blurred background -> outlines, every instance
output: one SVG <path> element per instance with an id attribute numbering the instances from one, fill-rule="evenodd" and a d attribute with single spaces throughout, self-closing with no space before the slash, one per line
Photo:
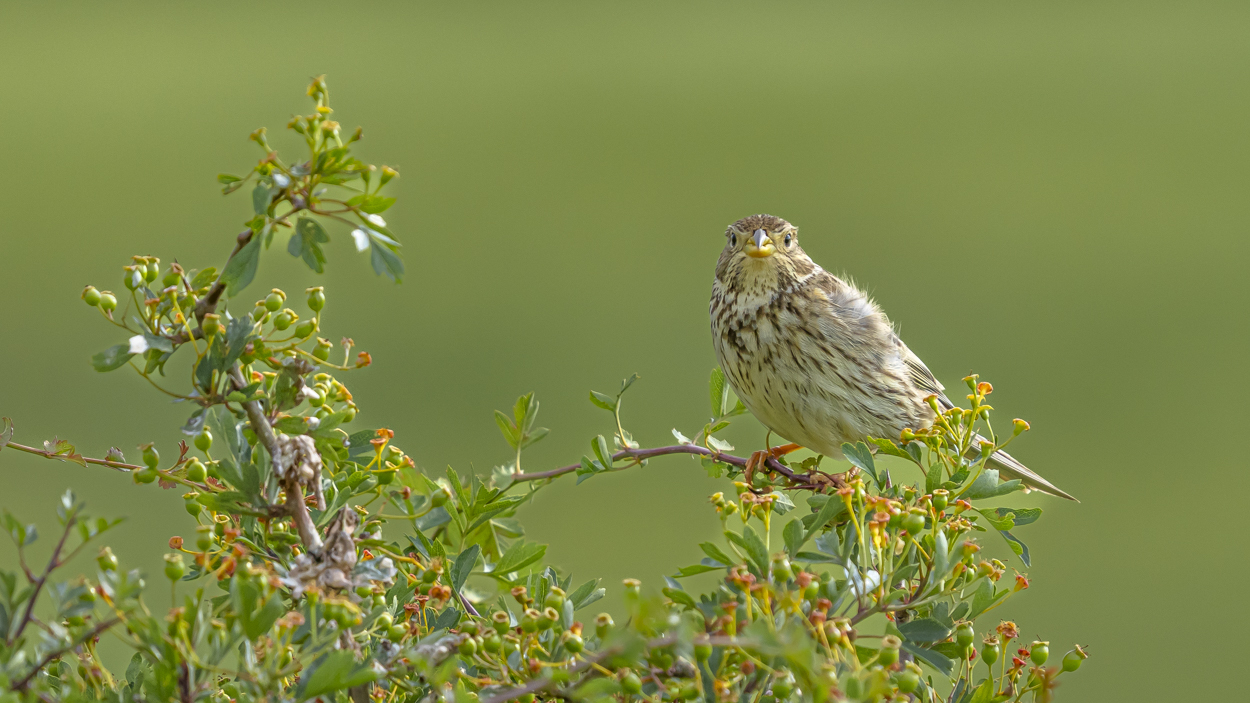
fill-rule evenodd
<path id="1" fill-rule="evenodd" d="M 692 436 L 708 417 L 707 378 L 713 363 L 706 304 L 725 225 L 749 213 L 770 212 L 798 224 L 805 249 L 826 268 L 851 275 L 882 303 L 912 347 L 956 394 L 969 371 L 993 383 L 998 418 L 1026 417 L 1034 428 L 1012 452 L 1084 502 L 1015 496 L 1015 504 L 1043 506 L 1044 520 L 1018 532 L 1034 551 L 1033 586 L 1002 612 L 1061 653 L 1073 642 L 1091 645 L 1090 665 L 1064 680 L 1062 700 L 1173 700 L 1182 686 L 1213 698 L 1241 689 L 1240 678 L 1203 675 L 1241 661 L 1246 527 L 1235 507 L 1247 461 L 1237 451 L 1247 419 L 1246 235 L 1250 153 L 1250 6 L 1236 2 L 1021 3 L 687 3 L 107 4 L 2 5 L 0 93 L 8 154 L 0 171 L 0 413 L 15 418 L 18 441 L 33 445 L 59 434 L 91 456 L 152 441 L 172 455 L 188 408 L 172 405 L 131 373 L 96 374 L 90 355 L 123 340 L 78 299 L 83 284 L 117 289 L 131 253 L 219 268 L 250 211 L 247 193 L 222 198 L 214 174 L 247 171 L 261 155 L 247 133 L 308 111 L 308 78 L 327 73 L 336 115 L 348 130 L 363 124 L 362 158 L 400 168 L 388 221 L 404 241 L 408 276 L 400 287 L 375 277 L 344 231 L 333 231 L 328 272 L 319 278 L 275 246 L 240 303 L 246 308 L 269 287 L 328 286 L 327 337 L 352 336 L 376 363 L 346 378 L 363 410 L 357 426 L 388 426 L 424 470 L 488 471 L 509 456 L 490 414 L 535 390 L 550 437 L 526 454 L 530 471 L 575 462 L 610 419 L 586 400 L 588 389 L 614 392 L 624 376 L 642 374 L 623 406 L 627 424 L 644 445 L 669 444 L 674 426 Z M 696 543 L 719 533 L 705 496 L 729 485 L 676 456 L 575 487 L 570 479 L 552 487 L 522 515 L 532 540 L 549 543 L 548 558 L 580 577 L 604 576 L 615 609 L 620 578 L 634 576 L 656 589 L 662 575 L 700 558 Z M 168 536 L 193 533 L 179 497 L 98 467 L 87 470 L 5 450 L 0 456 L 0 505 L 52 532 L 56 496 L 71 486 L 96 513 L 129 517 L 111 542 L 123 561 L 158 576 Z M 763 429 L 747 417 L 728 433 L 743 453 L 763 446 Z"/>

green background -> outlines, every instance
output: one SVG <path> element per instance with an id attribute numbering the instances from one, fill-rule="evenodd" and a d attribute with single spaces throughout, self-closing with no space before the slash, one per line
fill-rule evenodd
<path id="1" fill-rule="evenodd" d="M 0 413 L 15 418 L 18 442 L 66 436 L 90 456 L 155 440 L 168 456 L 188 408 L 171 405 L 131 373 L 95 374 L 88 357 L 121 339 L 77 299 L 82 284 L 116 289 L 131 253 L 218 267 L 251 208 L 246 193 L 222 199 L 213 174 L 245 171 L 261 154 L 245 135 L 309 109 L 302 92 L 310 75 L 327 73 L 338 120 L 366 126 L 362 157 L 401 168 L 388 221 L 404 240 L 408 277 L 401 287 L 375 277 L 343 231 L 333 231 L 328 272 L 319 279 L 278 247 L 266 254 L 244 307 L 268 287 L 328 286 L 327 336 L 351 335 L 376 364 L 346 379 L 364 410 L 360 425 L 388 425 L 424 470 L 487 470 L 509 458 L 490 413 L 534 389 L 551 436 L 526 455 L 530 470 L 575 462 L 596 433 L 610 433 L 609 418 L 586 401 L 587 389 L 611 391 L 632 371 L 643 377 L 626 398 L 625 419 L 645 446 L 671 442 L 670 427 L 693 435 L 706 419 L 711 348 L 705 307 L 725 225 L 749 213 L 770 212 L 793 221 L 813 259 L 866 285 L 948 388 L 972 370 L 994 383 L 998 418 L 1025 417 L 1034 426 L 1014 453 L 1085 502 L 1079 505 L 1030 495 L 1015 502 L 1046 508 L 1044 520 L 1019 532 L 1034 550 L 1033 587 L 1005 607 L 1029 639 L 1046 636 L 1060 654 L 1074 641 L 1091 645 L 1091 665 L 1065 680 L 1062 700 L 1173 700 L 1184 690 L 1214 698 L 1240 689 L 1240 677 L 1211 673 L 1241 663 L 1246 619 L 1241 437 L 1247 422 L 1246 242 L 1250 88 L 1250 11 L 1245 3 L 845 3 L 577 3 L 565 4 L 157 3 L 0 6 L 0 96 L 6 145 L 0 175 Z M 553 562 L 615 588 L 628 575 L 657 588 L 660 576 L 701 557 L 695 545 L 719 529 L 705 496 L 724 487 L 687 458 L 667 458 L 630 472 L 552 487 L 521 516 Z M 141 565 L 157 580 L 167 537 L 192 532 L 180 498 L 98 467 L 85 470 L 7 451 L 0 455 L 0 505 L 52 530 L 54 497 L 71 485 L 97 513 L 130 517 L 111 542 L 125 563 Z M 749 418 L 728 433 L 742 452 L 760 447 L 764 432 Z"/>

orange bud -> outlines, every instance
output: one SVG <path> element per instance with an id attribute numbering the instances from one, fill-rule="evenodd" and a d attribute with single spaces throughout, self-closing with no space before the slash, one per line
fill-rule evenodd
<path id="1" fill-rule="evenodd" d="M 168 545 L 169 544 L 170 549 L 181 550 L 183 545 L 183 538 L 180 536 L 174 536 L 170 538 Z"/>

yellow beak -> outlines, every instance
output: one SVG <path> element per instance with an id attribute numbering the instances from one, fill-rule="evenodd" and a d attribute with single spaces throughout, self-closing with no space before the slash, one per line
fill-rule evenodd
<path id="1" fill-rule="evenodd" d="M 776 251 L 775 247 L 767 232 L 763 229 L 758 229 L 754 231 L 752 238 L 744 245 L 744 252 L 749 256 L 756 258 L 766 258 L 772 256 Z"/>

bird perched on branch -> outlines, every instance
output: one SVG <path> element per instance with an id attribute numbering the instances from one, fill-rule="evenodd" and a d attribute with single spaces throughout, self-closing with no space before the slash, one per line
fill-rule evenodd
<path id="1" fill-rule="evenodd" d="M 766 427 L 794 443 L 767 450 L 774 457 L 805 447 L 833 458 L 842 458 L 841 444 L 871 437 L 896 439 L 904 429 L 928 428 L 937 416 L 927 399 L 934 395 L 942 408 L 953 407 L 929 369 L 898 337 L 886 316 L 865 293 L 821 268 L 799 246 L 797 228 L 781 218 L 761 213 L 737 221 L 726 230 L 726 245 L 717 264 L 710 307 L 711 325 L 717 358 L 730 384 L 744 404 Z M 998 450 L 987 463 L 1005 478 L 1018 478 L 1031 489 L 1076 500 L 1004 452 Z M 752 457 L 757 464 L 767 457 Z"/>

